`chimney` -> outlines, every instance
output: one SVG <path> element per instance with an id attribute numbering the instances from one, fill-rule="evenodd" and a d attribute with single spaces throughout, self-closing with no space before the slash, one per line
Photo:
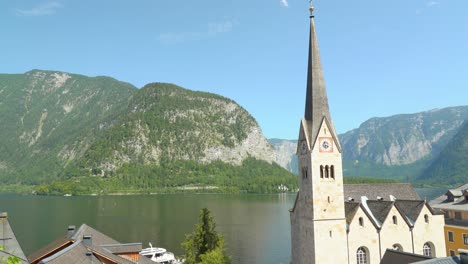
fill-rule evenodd
<path id="1" fill-rule="evenodd" d="M 83 238 L 83 242 L 85 245 L 86 246 L 91 246 L 92 244 L 92 236 L 90 235 L 84 235 Z"/>
<path id="2" fill-rule="evenodd" d="M 70 225 L 69 227 L 68 225 L 67 232 L 69 238 L 70 238 L 74 235 L 76 227 L 74 225 Z"/>

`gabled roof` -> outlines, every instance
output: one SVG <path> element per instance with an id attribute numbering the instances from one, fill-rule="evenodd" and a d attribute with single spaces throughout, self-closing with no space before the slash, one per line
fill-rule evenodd
<path id="1" fill-rule="evenodd" d="M 425 205 L 425 201 L 419 200 L 395 200 L 395 205 L 400 212 L 404 217 L 410 226 L 413 226 L 419 216 L 422 209 Z"/>
<path id="2" fill-rule="evenodd" d="M 80 227 L 71 238 L 73 240 L 78 240 L 83 238 L 83 236 L 92 236 L 92 244 L 95 245 L 103 245 L 108 244 L 106 245 L 113 244 L 119 244 L 119 242 L 95 229 L 83 223 Z"/>
<path id="3" fill-rule="evenodd" d="M 327 95 L 320 57 L 320 54 L 316 35 L 314 18 L 311 15 L 310 22 L 310 33 L 309 48 L 308 67 L 307 84 L 306 101 L 304 119 L 306 120 L 310 146 L 311 149 L 313 149 L 321 126 L 324 121 L 327 123 L 331 134 L 334 139 L 338 149 L 341 153 L 341 148 L 330 114 Z"/>
<path id="4" fill-rule="evenodd" d="M 15 256 L 19 258 L 22 263 L 28 263 L 27 259 L 22 250 L 20 245 L 17 240 L 15 235 L 8 220 L 8 214 L 5 212 L 0 213 L 0 246 L 4 247 L 0 252 L 0 256 L 8 257 L 11 256 Z"/>
<path id="5" fill-rule="evenodd" d="M 42 248 L 34 252 L 30 255 L 29 254 L 28 259 L 31 263 L 35 263 L 37 260 L 42 259 L 48 257 L 65 248 L 73 244 L 73 243 L 72 239 L 71 241 L 68 235 L 63 235 L 52 242 L 48 244 Z"/>
<path id="6" fill-rule="evenodd" d="M 446 194 L 446 195 L 450 194 L 455 197 L 461 197 L 463 194 L 463 190 L 455 189 L 449 189 Z"/>
<path id="7" fill-rule="evenodd" d="M 458 211 L 468 211 L 468 201 L 463 197 L 460 198 L 453 201 L 447 199 L 447 193 L 444 194 L 430 201 L 429 204 L 435 209 L 449 210 Z M 468 189 L 468 183 L 462 185 L 455 188 L 448 190 L 456 193 L 460 192 L 462 197 L 464 191 Z"/>
<path id="8" fill-rule="evenodd" d="M 371 210 L 372 214 L 374 217 L 378 222 L 378 226 L 381 226 L 385 221 L 394 203 L 389 201 L 368 200 L 367 203 L 368 208 Z"/>
<path id="9" fill-rule="evenodd" d="M 48 257 L 41 260 L 39 263 L 43 264 L 47 264 L 76 263 L 100 263 L 99 259 L 94 256 L 94 254 L 89 254 L 87 249 L 84 245 L 80 239 L 64 249 L 57 252 L 51 256 Z"/>
<path id="10" fill-rule="evenodd" d="M 344 196 L 345 200 L 352 198 L 359 202 L 362 196 L 366 196 L 370 200 L 375 200 L 379 197 L 382 197 L 384 201 L 390 201 L 390 195 L 394 196 L 398 201 L 398 199 L 405 200 L 422 200 L 412 186 L 408 183 L 390 183 L 386 184 L 344 184 Z"/>
<path id="11" fill-rule="evenodd" d="M 93 261 L 93 263 L 101 263 L 101 260 L 105 260 L 105 263 L 115 263 L 132 264 L 133 262 L 114 254 L 133 253 L 137 253 L 141 251 L 142 247 L 142 243 L 135 243 L 121 244 L 117 241 L 89 226 L 83 223 L 77 231 L 68 235 L 64 235 L 33 254 L 28 259 L 33 263 L 87 263 Z M 89 236 L 90 238 L 86 243 L 82 241 L 84 236 Z M 148 262 L 142 261 L 143 264 Z"/>
<path id="12" fill-rule="evenodd" d="M 360 205 L 360 203 L 358 202 L 345 202 L 345 214 L 347 223 L 350 224 L 352 221 Z"/>

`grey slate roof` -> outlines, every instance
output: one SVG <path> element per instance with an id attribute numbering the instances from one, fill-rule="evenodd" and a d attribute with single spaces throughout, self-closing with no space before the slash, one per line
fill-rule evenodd
<path id="1" fill-rule="evenodd" d="M 345 202 L 345 214 L 347 223 L 349 224 L 353 221 L 352 220 L 360 205 L 360 203 L 358 202 Z"/>
<path id="2" fill-rule="evenodd" d="M 409 253 L 407 252 L 403 252 L 390 249 L 387 249 L 384 255 L 381 260 L 380 264 L 406 264 L 413 263 L 419 261 L 431 259 L 431 257 Z"/>
<path id="3" fill-rule="evenodd" d="M 414 224 L 422 209 L 425 205 L 426 204 L 424 201 L 420 200 L 396 200 L 395 203 L 396 206 L 401 213 L 407 217 L 406 221 L 407 220 L 411 226 L 414 225 Z"/>
<path id="4" fill-rule="evenodd" d="M 411 185 L 407 183 L 390 183 L 388 184 L 344 184 L 344 194 L 345 202 L 350 197 L 355 199 L 355 201 L 360 201 L 362 196 L 366 196 L 370 200 L 375 200 L 379 197 L 382 197 L 384 201 L 390 201 L 390 195 L 392 195 L 399 200 L 422 200 Z"/>
<path id="5" fill-rule="evenodd" d="M 429 204 L 435 209 L 449 210 L 460 211 L 468 211 L 468 201 L 466 201 L 464 196 L 460 195 L 461 197 L 453 201 L 449 201 L 447 198 L 446 194 L 444 194 L 430 201 Z M 450 190 L 451 192 L 462 193 L 463 191 L 468 189 L 468 183 L 465 184 L 457 187 Z"/>
<path id="6" fill-rule="evenodd" d="M 380 225 L 384 223 L 390 211 L 393 206 L 393 202 L 387 201 L 368 200 L 367 203 L 368 206 L 375 218 L 379 221 L 378 225 Z"/>
<path id="7" fill-rule="evenodd" d="M 423 264 L 460 264 L 461 262 L 460 257 L 458 256 L 449 256 L 451 257 L 437 258 L 426 260 L 416 262 L 412 262 L 412 263 Z"/>
<path id="8" fill-rule="evenodd" d="M 111 263 L 134 264 L 133 262 L 115 254 L 130 253 L 136 253 L 142 250 L 142 243 L 135 243 L 121 244 L 117 241 L 87 225 L 83 223 L 77 231 L 70 235 L 65 235 L 59 238 L 30 256 L 30 262 L 42 259 L 39 263 L 49 264 L 62 263 L 90 263 L 91 261 L 94 263 L 101 263 L 101 259 L 107 259 L 106 263 Z M 87 244 L 83 239 L 84 236 L 91 236 L 91 244 Z M 142 260 L 138 263 L 151 263 L 142 258 Z"/>
<path id="9" fill-rule="evenodd" d="M 326 120 L 331 134 L 335 141 L 337 148 L 341 153 L 341 147 L 330 115 L 327 95 L 322 67 L 320 59 L 320 54 L 316 35 L 314 18 L 312 16 L 310 22 L 310 37 L 309 46 L 308 69 L 307 84 L 306 101 L 304 118 L 307 123 L 307 133 L 311 149 L 313 148 L 317 137 L 318 136 L 320 127 L 324 119 Z"/>
<path id="10" fill-rule="evenodd" d="M 80 239 L 68 247 L 60 251 L 49 257 L 44 259 L 38 263 L 45 264 L 55 264 L 67 263 L 71 264 L 88 263 L 100 263 L 99 259 L 94 256 L 94 254 L 88 254 L 88 249 L 84 245 Z"/>
<path id="11" fill-rule="evenodd" d="M 100 245 L 102 248 L 114 254 L 128 253 L 133 252 L 140 252 L 142 249 L 142 243 L 128 243 L 126 244 L 116 244 L 104 245 Z"/>
<path id="12" fill-rule="evenodd" d="M 14 233 L 8 220 L 8 214 L 4 212 L 5 213 L 0 213 L 0 246 L 4 247 L 0 252 L 0 256 L 7 257 L 11 256 L 15 256 L 19 258 L 22 263 L 28 263 L 27 259 L 22 250 L 18 242 Z"/>
<path id="13" fill-rule="evenodd" d="M 108 244 L 106 245 L 113 244 L 119 244 L 119 242 L 85 224 L 82 224 L 80 227 L 71 238 L 73 240 L 78 240 L 83 238 L 83 236 L 92 236 L 92 244 L 95 245 L 103 245 Z"/>

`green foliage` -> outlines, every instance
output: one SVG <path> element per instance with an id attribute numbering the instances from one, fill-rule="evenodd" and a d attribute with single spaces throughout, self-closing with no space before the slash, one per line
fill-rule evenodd
<path id="1" fill-rule="evenodd" d="M 297 189 L 298 184 L 297 177 L 275 164 L 270 164 L 264 161 L 249 158 L 243 161 L 242 166 L 237 166 L 218 161 L 208 164 L 201 164 L 194 161 L 177 161 L 151 165 L 127 164 L 108 177 L 90 176 L 77 177 L 40 185 L 36 189 L 37 194 L 44 195 L 62 195 L 67 193 L 76 195 L 110 193 L 163 193 L 186 192 L 190 191 L 199 192 L 244 193 L 279 193 L 278 186 L 282 184 L 293 190 Z"/>
<path id="2" fill-rule="evenodd" d="M 347 184 L 370 184 L 389 183 L 395 183 L 398 181 L 391 179 L 375 178 L 357 177 L 344 177 L 344 183 Z"/>
<path id="3" fill-rule="evenodd" d="M 10 256 L 6 257 L 8 258 L 2 257 L 0 257 L 0 263 L 3 264 L 20 264 L 21 262 L 20 258 L 16 257 L 18 256 Z M 0 251 L 4 251 L 4 247 L 2 246 L 0 246 Z"/>
<path id="4" fill-rule="evenodd" d="M 185 251 L 185 263 L 190 264 L 200 263 L 209 264 L 227 264 L 231 262 L 229 257 L 227 255 L 224 246 L 224 239 L 216 230 L 216 224 L 210 212 L 206 207 L 200 210 L 199 222 L 196 226 L 196 228 L 193 233 L 186 236 L 186 240 L 182 244 L 182 246 Z"/>

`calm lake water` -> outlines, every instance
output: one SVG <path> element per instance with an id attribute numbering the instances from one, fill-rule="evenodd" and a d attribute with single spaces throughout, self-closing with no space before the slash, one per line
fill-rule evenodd
<path id="1" fill-rule="evenodd" d="M 232 257 L 233 263 L 289 263 L 290 255 L 290 235 L 289 212 L 295 198 L 295 194 L 263 195 L 222 195 L 216 194 L 182 195 L 161 195 L 82 197 L 55 197 L 0 195 L 0 211 L 8 212 L 10 222 L 26 256 L 65 233 L 68 225 L 79 225 L 84 222 L 121 242 L 143 242 L 146 248 L 151 241 L 154 246 L 164 247 L 178 255 L 183 254 L 180 244 L 188 233 L 193 231 L 198 219 L 199 210 L 204 207 L 210 209 L 214 216 L 217 224 L 217 230 L 225 236 L 229 253 Z"/>
<path id="2" fill-rule="evenodd" d="M 146 248 L 151 241 L 154 246 L 164 247 L 178 255 L 183 254 L 180 244 L 184 239 L 185 235 L 193 231 L 198 219 L 199 210 L 204 207 L 210 209 L 214 216 L 217 224 L 217 230 L 225 236 L 229 253 L 232 257 L 233 263 L 288 264 L 290 259 L 290 233 L 289 210 L 294 202 L 295 194 L 263 195 L 239 195 L 201 194 L 179 195 L 161 195 L 82 197 L 55 197 L 0 195 L 0 211 L 8 212 L 10 221 L 26 256 L 65 233 L 68 225 L 78 225 L 85 223 L 122 242 L 143 242 Z M 441 188 L 417 189 L 421 197 L 429 200 L 443 193 L 445 189 Z"/>

